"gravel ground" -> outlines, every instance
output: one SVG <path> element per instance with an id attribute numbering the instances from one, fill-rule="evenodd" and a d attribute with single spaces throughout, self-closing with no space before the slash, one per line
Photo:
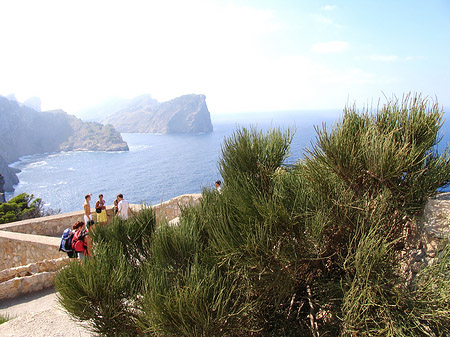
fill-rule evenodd
<path id="1" fill-rule="evenodd" d="M 50 288 L 31 294 L 8 300 L 0 301 L 0 314 L 12 318 L 7 322 L 0 325 L 0 337 L 37 337 L 35 336 L 50 337 L 68 336 L 75 337 L 89 337 L 94 335 L 80 323 L 72 320 L 69 315 L 61 307 L 57 301 L 55 290 Z"/>

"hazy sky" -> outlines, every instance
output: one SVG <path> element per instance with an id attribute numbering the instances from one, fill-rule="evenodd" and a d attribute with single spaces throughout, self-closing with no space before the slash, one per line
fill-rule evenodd
<path id="1" fill-rule="evenodd" d="M 43 109 L 61 108 L 70 113 L 99 102 L 107 97 L 116 96 L 128 98 L 148 93 L 161 102 L 188 93 L 205 94 L 210 113 L 282 110 L 343 108 L 347 102 L 364 105 L 385 95 L 389 97 L 411 91 L 438 98 L 440 105 L 450 106 L 450 0 L 385 0 L 371 1 L 349 0 L 331 1 L 309 0 L 243 0 L 227 1 L 223 0 L 99 1 L 0 0 L 0 95 L 14 93 L 20 102 L 34 95 L 41 98 Z"/>

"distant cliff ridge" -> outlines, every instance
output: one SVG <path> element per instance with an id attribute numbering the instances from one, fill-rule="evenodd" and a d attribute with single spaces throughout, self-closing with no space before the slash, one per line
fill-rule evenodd
<path id="1" fill-rule="evenodd" d="M 110 125 L 104 125 L 97 123 L 86 123 L 75 117 L 61 110 L 39 112 L 19 103 L 0 96 L 0 173 L 5 177 L 5 191 L 13 191 L 12 185 L 17 184 L 16 169 L 10 168 L 8 164 L 17 161 L 21 156 L 49 152 L 76 150 L 91 150 L 114 151 L 128 150 L 128 146 L 119 133 Z"/>
<path id="2" fill-rule="evenodd" d="M 39 97 L 31 97 L 29 98 L 23 102 L 23 105 L 33 109 L 38 112 L 41 112 L 41 101 Z"/>
<path id="3" fill-rule="evenodd" d="M 126 99 L 122 98 L 114 97 L 109 98 L 94 106 L 77 111 L 74 114 L 85 121 L 91 121 L 102 122 L 106 118 L 122 110 L 131 108 L 138 109 L 154 105 L 158 105 L 160 103 L 154 99 L 149 94 L 145 94 L 130 99 Z"/>
<path id="4" fill-rule="evenodd" d="M 102 123 L 112 124 L 119 132 L 158 133 L 207 133 L 213 131 L 210 114 L 206 104 L 206 97 L 203 95 L 193 95 L 184 95 L 166 102 L 160 103 L 154 100 L 148 101 L 136 100 L 130 105 L 122 109 L 103 119 Z"/>

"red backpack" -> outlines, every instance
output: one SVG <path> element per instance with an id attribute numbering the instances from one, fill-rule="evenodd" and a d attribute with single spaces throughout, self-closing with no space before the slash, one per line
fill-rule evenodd
<path id="1" fill-rule="evenodd" d="M 72 242 L 72 247 L 75 252 L 85 252 L 87 248 L 87 246 L 84 239 L 87 234 L 87 232 L 85 228 L 84 230 L 80 231 L 76 231 L 73 237 Z"/>

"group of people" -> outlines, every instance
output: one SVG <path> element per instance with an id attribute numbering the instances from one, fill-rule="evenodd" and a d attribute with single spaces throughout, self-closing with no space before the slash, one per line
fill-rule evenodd
<path id="1" fill-rule="evenodd" d="M 125 200 L 122 194 L 118 194 L 114 202 L 114 215 L 118 215 L 122 220 L 127 220 L 129 215 L 129 204 L 127 200 Z M 99 194 L 99 198 L 96 202 L 95 206 L 95 210 L 97 214 L 97 223 L 105 224 L 107 221 L 106 207 L 106 203 L 103 197 L 103 194 Z M 86 194 L 85 197 L 85 201 L 83 206 L 84 212 L 84 221 L 88 227 L 94 223 L 92 218 L 91 207 L 90 203 L 92 194 Z"/>
<path id="2" fill-rule="evenodd" d="M 72 243 L 72 248 L 75 253 L 75 257 L 82 259 L 86 258 L 86 256 L 90 256 L 90 251 L 89 247 L 90 243 L 88 235 L 89 230 L 95 223 L 92 216 L 90 203 L 92 194 L 87 194 L 85 197 L 85 201 L 83 206 L 84 212 L 84 221 L 77 221 L 72 227 L 73 232 Z M 129 216 L 129 204 L 127 200 L 125 200 L 122 194 L 118 194 L 114 202 L 114 215 L 119 216 L 122 220 L 127 220 Z M 106 207 L 106 203 L 101 193 L 95 205 L 95 210 L 97 214 L 97 224 L 106 224 L 107 220 Z"/>
<path id="3" fill-rule="evenodd" d="M 78 221 L 72 226 L 73 232 L 73 249 L 77 258 L 82 259 L 86 258 L 86 256 L 90 256 L 90 250 L 88 247 L 90 244 L 88 237 L 88 231 L 95 223 L 92 218 L 91 207 L 90 203 L 92 194 L 87 194 L 85 197 L 85 201 L 83 206 L 84 212 L 84 221 Z M 113 212 L 115 216 L 119 216 L 122 220 L 127 220 L 129 216 L 129 204 L 127 200 L 125 200 L 122 194 L 118 194 L 114 202 Z M 107 220 L 106 207 L 106 203 L 103 197 L 103 194 L 100 194 L 98 199 L 95 204 L 95 211 L 97 214 L 97 224 L 106 224 Z M 216 191 L 220 193 L 222 188 L 220 179 L 215 182 Z"/>

